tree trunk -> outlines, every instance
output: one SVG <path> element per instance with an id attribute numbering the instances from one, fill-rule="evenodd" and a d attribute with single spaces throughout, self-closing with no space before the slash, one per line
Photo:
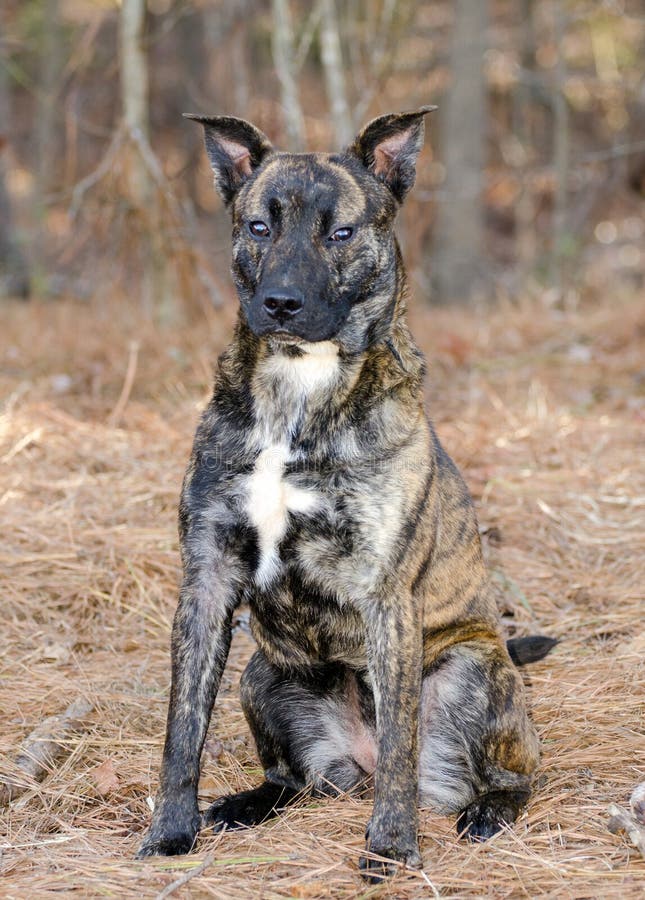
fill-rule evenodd
<path id="1" fill-rule="evenodd" d="M 0 296 L 19 296 L 25 298 L 29 296 L 30 291 L 29 272 L 27 263 L 15 233 L 11 199 L 6 183 L 6 152 L 7 134 L 10 130 L 11 114 L 11 103 L 7 68 L 4 64 L 4 60 L 0 58 Z M 2 43 L 3 21 L 0 15 L 0 47 Z"/>
<path id="2" fill-rule="evenodd" d="M 300 151 L 304 149 L 305 141 L 305 132 L 304 121 L 297 88 L 294 70 L 294 53 L 291 17 L 288 0 L 273 0 L 273 16 L 274 20 L 273 35 L 273 55 L 276 72 L 280 83 L 283 112 L 288 140 L 292 151 Z"/>
<path id="3" fill-rule="evenodd" d="M 565 15 L 562 5 L 562 0 L 555 2 L 555 36 L 558 49 L 553 97 L 554 119 L 554 167 L 556 181 L 553 218 L 553 240 L 551 265 L 553 282 L 558 289 L 562 289 L 564 268 L 568 249 L 568 224 L 567 207 L 568 203 L 569 145 L 569 114 L 565 91 L 567 72 L 563 45 L 566 28 Z"/>
<path id="4" fill-rule="evenodd" d="M 466 302 L 485 287 L 484 236 L 484 222 L 482 192 L 485 157 L 486 91 L 483 65 L 488 19 L 487 2 L 473 2 L 469 0 L 456 0 L 454 33 L 450 55 L 452 83 L 445 102 L 445 112 L 441 124 L 442 159 L 447 171 L 438 212 L 432 257 L 434 265 L 434 301 L 439 303 Z"/>
<path id="5" fill-rule="evenodd" d="M 645 198 L 645 75 L 630 105 L 630 119 L 627 133 L 629 142 L 640 149 L 630 155 L 627 161 L 627 181 L 630 188 Z M 645 39 L 642 46 L 642 54 L 645 54 Z"/>
<path id="6" fill-rule="evenodd" d="M 56 149 L 54 145 L 57 117 L 56 97 L 59 86 L 58 82 L 62 66 L 62 50 L 58 0 L 44 0 L 43 11 L 38 101 L 37 108 L 36 133 L 37 161 L 36 172 L 36 184 L 37 202 L 42 204 L 43 196 L 51 185 L 52 164 L 57 158 Z"/>
<path id="7" fill-rule="evenodd" d="M 331 109 L 332 120 L 334 124 L 336 142 L 338 146 L 343 147 L 349 144 L 354 135 L 353 123 L 349 108 L 342 56 L 337 13 L 335 4 L 335 0 L 320 0 L 322 11 L 320 26 L 320 36 L 321 54 L 327 93 Z"/>
<path id="8" fill-rule="evenodd" d="M 157 169 L 158 180 L 163 180 L 163 174 L 149 145 L 149 91 L 148 64 L 144 41 L 146 14 L 146 0 L 122 0 L 120 22 L 121 76 L 121 94 L 124 126 L 126 135 L 125 164 L 128 197 L 137 215 L 140 229 L 142 277 L 142 298 L 144 307 L 162 321 L 169 322 L 176 318 L 177 311 L 175 281 L 173 274 L 173 260 L 169 255 L 163 208 L 158 186 L 153 176 L 153 169 Z"/>
<path id="9" fill-rule="evenodd" d="M 515 223 L 516 236 L 517 284 L 522 288 L 536 260 L 537 252 L 535 225 L 535 207 L 530 176 L 530 171 L 534 156 L 532 132 L 532 122 L 534 93 L 532 81 L 535 70 L 535 55 L 536 45 L 533 12 L 534 0 L 521 0 L 519 5 L 521 42 L 520 59 L 521 71 L 514 97 L 514 128 L 520 149 L 520 157 L 518 161 L 518 175 L 521 181 L 521 192 L 516 206 Z"/>
<path id="10" fill-rule="evenodd" d="M 32 260 L 36 274 L 44 279 L 47 268 L 45 259 L 46 243 L 46 221 L 47 195 L 52 185 L 52 177 L 56 163 L 60 158 L 56 140 L 58 123 L 60 119 L 57 108 L 57 100 L 60 74 L 62 69 L 63 49 L 61 39 L 59 0 L 45 0 L 43 5 L 42 32 L 40 40 L 40 64 L 35 131 L 36 162 L 35 171 L 33 212 L 36 223 L 36 232 L 32 247 Z"/>
<path id="11" fill-rule="evenodd" d="M 145 24 L 146 4 L 145 0 L 122 0 L 120 21 L 121 75 L 121 94 L 124 123 L 128 135 L 138 132 L 147 142 L 149 131 L 148 95 L 149 91 L 147 62 L 143 41 Z M 128 187 L 133 200 L 139 207 L 146 208 L 151 196 L 151 178 L 140 153 L 131 148 L 128 163 Z"/>

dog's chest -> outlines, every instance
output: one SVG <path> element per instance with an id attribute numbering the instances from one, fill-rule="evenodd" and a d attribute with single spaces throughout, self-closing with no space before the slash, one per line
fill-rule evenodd
<path id="1" fill-rule="evenodd" d="M 285 471 L 287 464 L 294 460 L 286 442 L 269 444 L 259 453 L 253 470 L 246 482 L 245 510 L 250 524 L 256 529 L 259 555 L 259 560 L 255 575 L 256 584 L 261 587 L 267 587 L 279 573 L 281 564 L 278 546 L 287 532 L 290 515 L 294 513 L 313 513 L 321 506 L 322 496 L 316 489 L 298 486 L 289 481 Z"/>
<path id="2" fill-rule="evenodd" d="M 279 546 L 288 529 L 292 514 L 315 514 L 324 504 L 324 496 L 311 484 L 307 485 L 302 476 L 296 477 L 287 471 L 290 464 L 303 461 L 291 448 L 293 435 L 299 422 L 311 404 L 333 386 L 339 371 L 337 348 L 323 341 L 320 345 L 310 345 L 302 356 L 292 358 L 278 353 L 265 360 L 258 376 L 257 395 L 264 398 L 258 404 L 258 418 L 256 441 L 259 452 L 255 460 L 253 470 L 246 480 L 244 506 L 248 521 L 256 529 L 259 559 L 254 578 L 258 587 L 267 587 L 279 574 L 281 567 Z"/>

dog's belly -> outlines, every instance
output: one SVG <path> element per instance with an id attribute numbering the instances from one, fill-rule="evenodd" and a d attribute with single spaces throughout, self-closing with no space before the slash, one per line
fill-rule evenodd
<path id="1" fill-rule="evenodd" d="M 352 669 L 365 669 L 367 665 L 364 624 L 359 612 L 349 605 L 339 605 L 333 597 L 324 595 L 287 574 L 269 590 L 257 590 L 250 600 L 252 614 L 251 627 L 259 647 L 277 668 L 298 669 L 309 669 L 330 664 L 340 664 Z"/>

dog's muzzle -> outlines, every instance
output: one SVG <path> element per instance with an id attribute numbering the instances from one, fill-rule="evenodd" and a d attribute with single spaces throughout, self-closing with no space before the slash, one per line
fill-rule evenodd
<path id="1" fill-rule="evenodd" d="M 291 295 L 274 291 L 262 301 L 263 310 L 270 319 L 276 322 L 280 325 L 286 325 L 296 316 L 302 311 L 304 303 L 301 297 Z"/>

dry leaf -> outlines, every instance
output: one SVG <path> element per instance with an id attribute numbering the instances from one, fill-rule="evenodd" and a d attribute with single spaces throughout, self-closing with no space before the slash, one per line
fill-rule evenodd
<path id="1" fill-rule="evenodd" d="M 91 771 L 91 777 L 99 794 L 105 796 L 115 791 L 119 788 L 120 783 L 113 760 L 108 758 L 100 765 Z"/>
<path id="2" fill-rule="evenodd" d="M 329 892 L 329 886 L 319 881 L 313 881 L 308 883 L 302 883 L 293 885 L 290 890 L 290 896 L 297 898 L 318 898 L 328 896 Z"/>

